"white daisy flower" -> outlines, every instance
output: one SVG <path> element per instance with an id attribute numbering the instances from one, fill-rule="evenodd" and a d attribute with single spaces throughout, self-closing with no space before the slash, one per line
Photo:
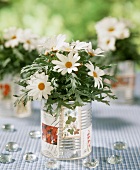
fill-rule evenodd
<path id="1" fill-rule="evenodd" d="M 57 51 L 61 50 L 61 48 L 65 45 L 65 41 L 66 37 L 67 36 L 59 34 L 58 36 L 54 36 L 46 38 L 45 42 L 44 39 L 42 43 L 42 44 L 38 45 L 43 48 L 42 49 L 40 48 L 42 51 L 41 52 L 45 54 L 46 54 L 52 51 Z"/>
<path id="2" fill-rule="evenodd" d="M 45 43 L 47 38 L 45 37 L 40 37 L 42 38 L 38 38 L 38 43 L 37 48 L 38 52 L 42 54 L 44 50 L 43 47 L 44 49 Z"/>
<path id="3" fill-rule="evenodd" d="M 93 64 L 89 61 L 90 62 L 85 65 L 90 71 L 89 73 L 88 71 L 88 75 L 93 77 L 95 81 L 94 87 L 96 87 L 100 88 L 100 85 L 103 89 L 102 77 L 100 76 L 103 76 L 105 74 L 103 70 L 102 70 L 98 67 L 96 66 L 95 68 Z"/>
<path id="4" fill-rule="evenodd" d="M 80 42 L 78 39 L 76 42 L 72 42 L 71 45 L 72 48 L 77 51 L 79 50 L 83 50 L 82 49 L 84 50 L 85 48 L 86 50 L 89 45 L 89 43 L 84 42 Z"/>
<path id="5" fill-rule="evenodd" d="M 25 29 L 22 34 L 21 39 L 22 44 L 23 42 L 23 48 L 28 51 L 31 51 L 37 48 L 37 45 L 38 41 L 37 42 L 38 38 L 37 40 L 38 36 L 32 33 L 30 29 Z"/>
<path id="6" fill-rule="evenodd" d="M 67 51 L 68 52 L 73 51 L 73 50 L 72 46 L 68 43 L 64 43 L 64 44 L 61 49 L 63 50 L 61 51 Z"/>
<path id="7" fill-rule="evenodd" d="M 100 38 L 98 41 L 98 48 L 99 46 L 102 50 L 107 51 L 112 50 L 113 52 L 116 48 L 115 45 L 116 39 L 113 37 L 102 37 L 104 38 Z"/>
<path id="8" fill-rule="evenodd" d="M 129 37 L 130 36 L 130 32 L 129 29 L 125 28 L 120 34 L 119 36 L 118 34 L 118 39 L 124 39 Z"/>
<path id="9" fill-rule="evenodd" d="M 120 30 L 119 32 L 118 30 L 118 34 L 116 36 L 117 39 L 124 39 L 129 37 L 130 36 L 130 32 L 128 28 L 127 28 L 125 23 L 121 21 L 118 23 L 118 26 Z"/>
<path id="10" fill-rule="evenodd" d="M 105 52 L 103 51 L 99 48 L 95 49 L 97 50 L 92 49 L 92 45 L 90 41 L 88 48 L 87 46 L 86 52 L 91 56 L 105 56 L 101 53 Z"/>
<path id="11" fill-rule="evenodd" d="M 106 36 L 112 36 L 117 38 L 118 36 L 122 31 L 122 24 L 115 18 L 109 17 L 105 17 L 105 18 L 98 22 L 97 23 L 95 26 L 95 28 L 99 37 Z"/>
<path id="12" fill-rule="evenodd" d="M 33 97 L 33 100 L 38 100 L 36 99 L 40 100 L 44 97 L 46 99 L 48 99 L 48 95 L 50 95 L 52 90 L 53 90 L 53 87 L 52 87 L 50 82 L 48 82 L 48 75 L 45 75 L 45 73 L 35 73 L 31 78 L 31 79 L 27 81 L 28 85 L 27 85 L 26 89 L 29 90 L 28 95 L 29 96 Z"/>
<path id="13" fill-rule="evenodd" d="M 73 55 L 73 52 L 71 52 L 67 55 L 69 56 L 64 56 L 63 54 L 59 54 L 59 53 L 56 54 L 58 58 L 60 61 L 56 60 L 54 60 L 51 62 L 57 66 L 54 66 L 54 71 L 62 72 L 60 73 L 63 75 L 67 73 L 69 73 L 69 74 L 73 71 L 78 71 L 77 65 L 78 66 L 81 64 L 76 62 L 80 59 L 80 56 L 78 56 L 78 53 L 77 53 Z"/>
<path id="14" fill-rule="evenodd" d="M 20 42 L 20 38 L 22 31 L 21 29 L 18 29 L 14 27 L 12 27 L 10 28 L 5 30 L 4 32 L 4 36 L 3 36 L 5 40 L 7 40 L 5 43 L 5 47 L 9 48 L 10 47 L 14 48 L 14 47 L 18 46 L 19 42 Z"/>
<path id="15" fill-rule="evenodd" d="M 127 29 L 128 25 L 123 21 L 119 21 L 115 18 L 109 17 L 107 17 L 103 19 L 97 23 L 95 27 L 97 32 L 98 36 L 102 38 L 102 36 L 110 36 L 114 37 L 118 39 L 122 39 L 127 38 L 131 35 L 130 34 L 128 27 Z"/>

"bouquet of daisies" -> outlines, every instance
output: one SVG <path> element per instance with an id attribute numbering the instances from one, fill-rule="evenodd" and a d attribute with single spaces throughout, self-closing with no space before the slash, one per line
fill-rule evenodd
<path id="1" fill-rule="evenodd" d="M 21 101 L 23 101 L 25 105 L 27 101 L 32 100 L 40 100 L 45 99 L 45 103 L 48 110 L 51 112 L 53 104 L 57 104 L 57 110 L 63 106 L 73 109 L 77 106 L 82 106 L 84 102 L 90 102 L 94 100 L 100 101 L 109 104 L 109 101 L 105 98 L 109 97 L 115 99 L 115 97 L 112 93 L 109 85 L 106 80 L 114 79 L 111 76 L 106 74 L 104 70 L 111 66 L 100 65 L 96 63 L 92 60 L 94 57 L 103 56 L 103 51 L 99 49 L 94 50 L 91 43 L 77 41 L 69 43 L 65 41 L 66 37 L 65 35 L 59 35 L 46 38 L 40 46 L 40 55 L 32 64 L 25 67 L 21 70 L 21 76 L 23 77 L 18 83 L 24 88 L 20 96 L 16 96 L 18 97 L 16 104 Z M 69 101 L 74 101 L 70 106 L 68 103 Z"/>
<path id="2" fill-rule="evenodd" d="M 106 52 L 106 57 L 107 55 L 106 61 L 108 61 L 108 63 L 123 61 L 129 60 L 134 61 L 138 61 L 140 60 L 140 56 L 138 52 L 138 45 L 135 41 L 136 37 L 138 36 L 137 34 L 132 32 L 131 27 L 132 27 L 130 23 L 128 21 L 124 20 L 119 20 L 115 18 L 111 17 L 105 17 L 95 25 L 96 33 L 97 31 L 98 41 L 98 47 L 99 47 Z"/>
<path id="3" fill-rule="evenodd" d="M 32 63 L 38 55 L 38 40 L 39 42 L 38 36 L 32 33 L 31 30 L 27 29 L 23 30 L 24 29 L 20 29 L 13 27 L 12 28 L 6 29 L 2 34 L 0 38 L 0 79 L 3 79 L 4 76 L 10 74 L 15 75 L 20 73 L 21 68 L 27 65 Z"/>

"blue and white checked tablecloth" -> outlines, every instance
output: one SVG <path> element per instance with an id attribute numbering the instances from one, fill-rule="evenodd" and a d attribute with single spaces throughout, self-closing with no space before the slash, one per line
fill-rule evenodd
<path id="1" fill-rule="evenodd" d="M 140 105 L 136 104 L 130 105 L 120 105 L 112 104 L 110 107 L 106 105 L 101 103 L 93 102 L 93 151 L 91 157 L 97 158 L 100 162 L 99 166 L 95 169 L 100 170 L 140 170 Z M 17 131 L 13 132 L 14 133 L 8 132 L 4 132 L 0 129 L 0 153 L 5 152 L 5 144 L 11 141 L 18 143 L 22 149 L 18 152 L 12 153 L 15 160 L 15 163 L 5 164 L 0 164 L 0 170 L 46 170 L 44 167 L 44 162 L 48 159 L 41 155 L 40 150 L 40 139 L 31 139 L 29 136 L 29 132 L 32 130 L 40 130 L 40 113 L 36 111 L 31 117 L 19 119 L 20 118 L 0 118 L 0 125 L 7 123 L 14 124 Z M 61 166 L 58 170 L 83 170 L 87 169 L 82 166 L 82 160 L 76 160 L 72 161 L 61 161 Z M 113 154 L 117 154 L 122 156 L 123 160 L 122 164 L 116 165 L 111 165 L 106 162 L 106 158 Z M 31 152 L 36 153 L 38 157 L 38 161 L 33 163 L 28 163 L 23 160 L 23 155 L 27 152 Z M 121 151 L 117 151 L 113 149 L 113 143 L 117 141 L 125 141 L 128 145 L 128 149 Z"/>
<path id="2" fill-rule="evenodd" d="M 136 105 L 130 105 L 132 106 L 124 105 L 113 105 L 110 107 L 100 103 L 93 102 L 93 151 L 91 156 L 100 160 L 100 164 L 96 170 L 140 170 L 140 149 L 140 106 Z M 0 118 L 0 125 L 6 123 L 10 123 L 14 124 L 17 131 L 13 132 L 14 133 L 0 131 L 0 152 L 5 152 L 4 148 L 6 143 L 10 141 L 13 141 L 18 143 L 23 150 L 13 153 L 15 162 L 10 164 L 0 164 L 0 170 L 45 170 L 43 166 L 44 162 L 48 159 L 41 155 L 40 150 L 40 139 L 33 139 L 29 138 L 29 132 L 32 130 L 40 130 L 40 116 L 39 112 L 35 112 L 30 118 L 25 118 L 21 119 L 15 118 Z M 82 160 L 74 161 L 61 161 L 61 166 L 60 170 L 83 170 L 82 164 Z M 123 163 L 119 165 L 112 165 L 105 163 L 105 158 L 113 154 L 122 155 L 123 159 Z M 31 163 L 26 163 L 23 159 L 23 154 L 30 151 L 37 154 L 38 158 L 39 158 L 37 162 Z M 113 143 L 117 141 L 125 141 L 128 145 L 128 149 L 123 151 L 117 151 L 113 149 Z"/>

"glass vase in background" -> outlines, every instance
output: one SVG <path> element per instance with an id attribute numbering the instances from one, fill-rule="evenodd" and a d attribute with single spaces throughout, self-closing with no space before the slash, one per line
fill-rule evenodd
<path id="1" fill-rule="evenodd" d="M 13 108 L 14 112 L 14 116 L 22 118 L 23 117 L 29 117 L 31 114 L 32 113 L 31 108 L 31 101 L 28 101 L 25 107 L 23 103 L 24 102 L 20 102 L 16 107 L 14 107 Z M 22 87 L 17 84 L 16 81 L 17 83 L 20 79 L 20 78 L 18 75 L 14 77 L 13 80 L 12 87 L 12 91 L 13 95 L 12 96 L 12 100 L 13 106 L 14 106 L 15 100 L 16 102 L 16 97 L 14 97 L 14 95 L 19 95 L 21 90 L 22 90 Z"/>
<path id="2" fill-rule="evenodd" d="M 62 160 L 66 160 L 79 159 L 85 157 L 91 153 L 92 149 L 92 141 L 91 143 L 92 135 L 92 108 L 91 103 L 85 103 L 85 105 L 81 107 L 77 106 L 74 110 L 69 109 L 65 107 L 61 107 L 60 113 L 57 115 L 53 110 L 52 114 L 51 114 L 46 111 L 46 107 L 43 102 L 41 112 L 41 124 L 42 128 L 41 129 L 42 133 L 41 144 L 41 153 L 45 156 L 54 159 Z M 57 105 L 53 105 L 54 111 Z M 71 102 L 68 103 L 71 104 Z"/>
<path id="3" fill-rule="evenodd" d="M 12 104 L 12 76 L 9 75 L 4 78 L 4 79 L 0 81 L 0 116 L 10 116 L 14 113 L 10 113 L 12 112 L 12 107 L 13 109 Z"/>
<path id="4" fill-rule="evenodd" d="M 116 82 L 112 82 L 112 89 L 113 93 L 119 98 L 115 101 L 112 102 L 127 103 L 132 103 L 134 99 L 134 94 L 135 78 L 135 63 L 132 61 L 124 61 L 122 62 L 118 62 L 116 69 L 116 75 L 115 73 L 116 77 L 115 75 L 117 81 Z"/>
<path id="5" fill-rule="evenodd" d="M 3 80 L 0 83 L 0 116 L 11 117 L 11 116 L 20 117 L 27 117 L 31 115 L 31 102 L 28 102 L 26 106 L 21 102 L 15 107 L 14 108 L 14 103 L 16 99 L 14 96 L 15 95 L 19 95 L 21 88 L 22 87 L 15 83 L 19 80 L 19 76 L 15 76 L 9 75 L 7 76 L 5 76 Z"/>

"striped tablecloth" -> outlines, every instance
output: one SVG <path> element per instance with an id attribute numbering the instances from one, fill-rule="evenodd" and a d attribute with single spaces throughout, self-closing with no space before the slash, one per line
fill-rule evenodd
<path id="1" fill-rule="evenodd" d="M 92 158 L 97 158 L 100 162 L 99 166 L 95 169 L 100 170 L 140 170 L 140 109 L 140 104 L 126 105 L 122 105 L 112 104 L 110 107 L 106 105 L 101 103 L 93 102 L 93 150 L 90 156 Z M 40 115 L 39 111 L 34 111 L 31 117 L 19 119 L 20 118 L 8 118 L 0 117 L 0 125 L 8 123 L 14 124 L 17 131 L 13 132 L 4 132 L 0 129 L 0 152 L 5 154 L 5 144 L 11 141 L 13 142 L 17 142 L 20 146 L 22 148 L 21 151 L 11 153 L 16 161 L 9 164 L 4 164 L 0 163 L 0 170 L 46 170 L 44 164 L 47 158 L 41 155 L 40 150 L 40 139 L 31 139 L 29 136 L 29 132 L 33 130 L 40 130 Z M 82 166 L 82 160 L 75 160 L 73 161 L 60 161 L 61 166 L 60 166 L 59 170 L 83 170 L 87 169 Z M 123 162 L 118 165 L 110 165 L 105 161 L 107 157 L 113 154 L 121 155 L 123 158 Z M 32 163 L 28 163 L 23 160 L 23 155 L 28 152 L 34 152 L 38 157 L 38 161 Z M 123 141 L 127 143 L 128 149 L 121 151 L 114 150 L 113 143 L 117 141 Z"/>

